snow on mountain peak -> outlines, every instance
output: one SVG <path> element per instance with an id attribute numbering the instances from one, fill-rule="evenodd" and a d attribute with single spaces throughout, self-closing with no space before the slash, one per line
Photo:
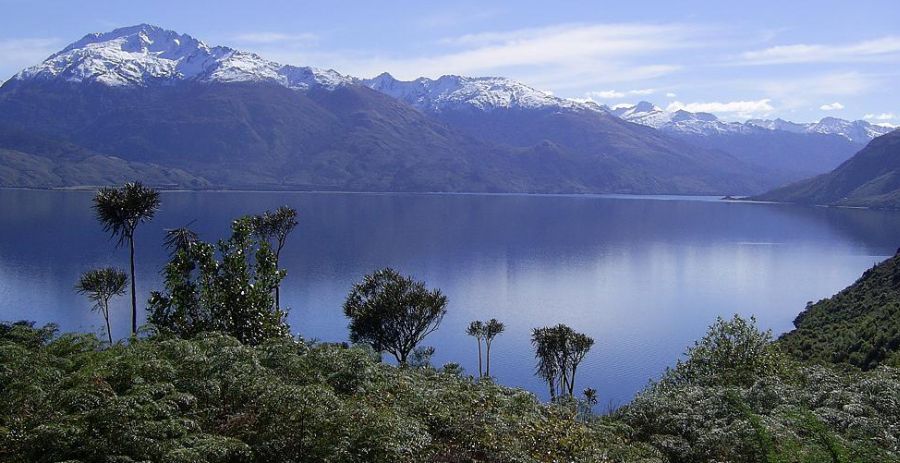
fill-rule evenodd
<path id="1" fill-rule="evenodd" d="M 450 109 L 465 109 L 472 108 L 484 111 L 496 109 L 534 109 L 538 108 L 575 109 L 598 111 L 599 106 L 559 98 L 516 81 L 500 77 L 467 77 L 452 75 L 445 75 L 437 79 L 421 78 L 410 81 L 400 81 L 386 72 L 373 78 L 362 80 L 362 84 L 393 97 L 424 111 L 439 112 Z"/>
<path id="2" fill-rule="evenodd" d="M 13 80 L 62 80 L 72 82 L 93 82 L 110 86 L 146 86 L 171 83 L 176 81 L 221 82 L 271 82 L 295 89 L 306 89 L 316 86 L 332 88 L 351 82 L 351 78 L 341 75 L 334 71 L 303 67 L 287 66 L 266 60 L 255 54 L 239 51 L 226 47 L 211 47 L 190 36 L 147 24 L 118 28 L 110 32 L 89 34 L 50 57 L 41 64 L 25 69 L 15 76 Z"/>
<path id="3" fill-rule="evenodd" d="M 633 106 L 621 106 L 611 109 L 611 113 L 627 121 L 656 128 L 665 131 L 682 134 L 707 136 L 721 134 L 752 133 L 762 131 L 785 131 L 795 133 L 813 133 L 830 134 L 842 136 L 855 143 L 866 143 L 875 137 L 891 132 L 891 128 L 874 125 L 864 121 L 848 121 L 828 116 L 817 123 L 800 124 L 780 119 L 770 120 L 752 119 L 743 123 L 721 121 L 715 115 L 708 113 L 692 113 L 684 110 L 668 111 L 643 101 Z"/>

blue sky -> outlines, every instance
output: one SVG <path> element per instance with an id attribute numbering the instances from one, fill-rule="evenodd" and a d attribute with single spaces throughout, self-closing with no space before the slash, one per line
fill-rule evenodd
<path id="1" fill-rule="evenodd" d="M 191 35 L 213 45 L 224 45 L 255 52 L 281 63 L 333 68 L 342 73 L 367 77 L 387 71 L 402 79 L 447 74 L 507 76 L 566 98 L 588 98 L 611 105 L 647 100 L 664 107 L 713 112 L 729 121 L 754 117 L 780 117 L 797 121 L 812 121 L 827 115 L 900 125 L 900 1 L 811 1 L 795 0 L 739 2 L 709 1 L 531 1 L 501 2 L 458 0 L 451 2 L 401 1 L 240 1 L 200 2 L 157 0 L 151 2 L 0 0 L 0 80 L 4 80 L 22 68 L 36 63 L 83 35 L 140 23 L 150 23 Z"/>

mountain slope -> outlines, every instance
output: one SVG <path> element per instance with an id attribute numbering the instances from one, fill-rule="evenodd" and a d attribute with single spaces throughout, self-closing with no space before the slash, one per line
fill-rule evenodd
<path id="1" fill-rule="evenodd" d="M 900 253 L 863 273 L 861 278 L 852 285 L 830 298 L 808 306 L 794 321 L 796 329 L 782 336 L 779 342 L 780 346 L 793 355 L 805 361 L 848 363 L 867 370 L 885 363 L 900 366 Z"/>
<path id="2" fill-rule="evenodd" d="M 801 124 L 780 120 L 749 120 L 745 123 L 720 121 L 716 116 L 706 113 L 693 113 L 683 110 L 667 111 L 648 102 L 641 102 L 632 106 L 621 106 L 609 109 L 610 113 L 628 121 L 656 128 L 674 137 L 700 147 L 724 151 L 749 164 L 771 169 L 773 182 L 784 184 L 827 172 L 848 159 L 874 137 L 890 132 L 890 128 L 871 124 L 865 121 L 847 121 L 835 118 L 824 118 L 818 123 Z"/>
<path id="3" fill-rule="evenodd" d="M 900 207 L 900 131 L 896 130 L 871 141 L 864 149 L 829 173 L 789 185 L 758 196 L 752 199 L 772 201 L 830 205 L 896 208 Z"/>
<path id="4" fill-rule="evenodd" d="M 589 185 L 607 185 L 608 191 L 632 193 L 651 193 L 655 191 L 686 191 L 709 194 L 721 193 L 723 188 L 744 191 L 755 190 L 766 184 L 772 184 L 769 170 L 762 167 L 755 168 L 721 151 L 699 148 L 643 126 L 625 122 L 611 115 L 598 105 L 561 99 L 509 79 L 444 76 L 435 80 L 423 78 L 412 81 L 400 81 L 385 73 L 373 79 L 362 81 L 368 86 L 405 102 L 474 138 L 489 143 L 521 148 L 543 145 L 561 151 L 583 163 L 584 182 Z"/>
<path id="5" fill-rule="evenodd" d="M 210 186 L 207 180 L 188 173 L 180 169 L 165 167 L 153 163 L 130 162 L 117 157 L 91 151 L 70 143 L 64 143 L 16 130 L 0 127 L 0 187 L 54 188 L 67 187 L 84 187 L 122 183 L 129 180 L 140 179 L 146 184 L 163 188 L 206 188 Z"/>
<path id="6" fill-rule="evenodd" d="M 401 83 L 386 75 L 368 81 L 314 68 L 285 66 L 228 47 L 211 47 L 187 35 L 145 24 L 99 34 L 90 34 L 6 82 L 0 90 L 0 125 L 76 145 L 89 151 L 112 154 L 125 161 L 182 170 L 214 187 L 274 189 L 344 189 L 348 190 L 597 193 L 749 194 L 774 186 L 771 175 L 719 151 L 698 148 L 658 132 L 614 118 L 597 105 L 564 100 L 508 79 L 454 77 Z"/>

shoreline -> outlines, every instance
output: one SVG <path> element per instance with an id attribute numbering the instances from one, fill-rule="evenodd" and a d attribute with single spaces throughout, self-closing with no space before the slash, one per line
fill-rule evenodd
<path id="1" fill-rule="evenodd" d="M 250 189 L 238 188 L 234 189 L 222 188 L 199 189 L 169 188 L 150 185 L 164 194 L 177 193 L 238 193 L 247 194 L 258 193 L 262 194 L 277 193 L 306 194 L 345 194 L 368 195 L 423 195 L 446 196 L 511 196 L 534 197 L 560 197 L 614 199 L 675 200 L 687 200 L 713 202 L 780 205 L 807 207 L 884 211 L 900 211 L 900 208 L 830 204 L 811 204 L 794 202 L 748 199 L 752 196 L 741 196 L 713 194 L 651 193 L 576 193 L 499 192 L 409 191 L 368 190 L 288 189 Z M 95 186 L 49 187 L 0 187 L 0 191 L 85 192 L 93 192 L 105 185 Z"/>

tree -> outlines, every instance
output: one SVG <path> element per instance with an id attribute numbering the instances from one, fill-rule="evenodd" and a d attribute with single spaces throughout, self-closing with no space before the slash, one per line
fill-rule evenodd
<path id="1" fill-rule="evenodd" d="M 482 358 L 482 342 L 485 337 L 485 327 L 483 322 L 479 321 L 472 321 L 466 330 L 468 335 L 476 338 L 478 346 L 478 365 L 479 377 L 483 377 Z"/>
<path id="2" fill-rule="evenodd" d="M 166 235 L 164 243 L 165 247 L 170 251 L 170 257 L 175 255 L 180 251 L 189 251 L 191 247 L 199 241 L 199 235 L 186 226 L 173 229 L 166 229 Z"/>
<path id="3" fill-rule="evenodd" d="M 505 330 L 504 324 L 493 318 L 485 324 L 485 334 L 486 356 L 486 374 L 489 378 L 491 375 L 491 345 L 494 338 Z"/>
<path id="4" fill-rule="evenodd" d="M 406 365 L 410 352 L 429 334 L 437 329 L 446 313 L 447 299 L 439 290 L 428 290 L 424 283 L 402 275 L 389 267 L 366 276 L 363 281 L 353 286 L 343 306 L 345 316 L 349 319 L 350 338 L 352 342 L 370 344 L 377 352 L 386 352 L 392 354 L 400 365 Z"/>
<path id="5" fill-rule="evenodd" d="M 285 315 L 273 302 L 272 293 L 284 274 L 276 267 L 274 255 L 266 241 L 259 240 L 254 232 L 253 217 L 244 217 L 233 222 L 231 237 L 214 245 L 197 239 L 176 249 L 164 271 L 166 291 L 153 291 L 149 301 L 149 321 L 155 325 L 182 337 L 189 338 L 206 331 L 223 331 L 247 344 L 256 345 L 270 338 L 289 335 L 289 329 L 284 321 Z"/>
<path id="6" fill-rule="evenodd" d="M 75 288 L 78 293 L 87 295 L 90 300 L 94 302 L 93 310 L 99 311 L 103 315 L 110 344 L 113 342 L 111 332 L 109 317 L 109 302 L 113 296 L 120 296 L 124 294 L 128 278 L 122 270 L 116 268 L 108 267 L 88 271 L 82 274 Z"/>
<path id="7" fill-rule="evenodd" d="M 678 361 L 675 368 L 668 370 L 662 381 L 664 384 L 709 386 L 714 385 L 739 386 L 748 386 L 764 375 L 782 372 L 785 368 L 785 358 L 772 346 L 772 334 L 770 330 L 763 331 L 758 328 L 755 317 L 745 319 L 736 314 L 730 319 L 717 318 L 716 322 L 710 326 L 704 337 L 687 350 L 685 354 L 686 359 Z"/>
<path id="8" fill-rule="evenodd" d="M 103 187 L 99 190 L 94 199 L 94 210 L 105 231 L 110 233 L 112 238 L 117 238 L 117 247 L 123 246 L 128 242 L 130 253 L 131 298 L 132 306 L 132 335 L 137 333 L 137 315 L 135 269 L 135 232 L 138 225 L 151 220 L 159 209 L 160 201 L 158 192 L 137 182 L 127 182 L 120 188 Z"/>
<path id="9" fill-rule="evenodd" d="M 286 206 L 278 207 L 274 212 L 266 211 L 261 215 L 254 217 L 254 225 L 256 232 L 260 238 L 271 243 L 274 250 L 276 266 L 280 265 L 280 254 L 286 242 L 287 238 L 298 224 L 296 210 Z M 275 290 L 275 302 L 276 306 L 280 307 L 280 285 L 276 285 Z"/>
<path id="10" fill-rule="evenodd" d="M 560 324 L 553 327 L 535 328 L 532 334 L 532 343 L 535 348 L 537 363 L 536 374 L 547 381 L 550 389 L 551 400 L 566 394 L 571 397 L 574 395 L 575 377 L 578 367 L 594 343 L 593 339 L 584 334 L 577 332 L 565 325 Z"/>
<path id="11" fill-rule="evenodd" d="M 491 343 L 496 336 L 503 332 L 505 328 L 503 324 L 496 319 L 492 319 L 487 322 L 477 321 L 471 322 L 467 329 L 467 334 L 476 338 L 478 343 L 479 377 L 490 376 L 490 361 Z M 484 341 L 486 349 L 486 368 L 482 372 L 482 341 Z"/>

